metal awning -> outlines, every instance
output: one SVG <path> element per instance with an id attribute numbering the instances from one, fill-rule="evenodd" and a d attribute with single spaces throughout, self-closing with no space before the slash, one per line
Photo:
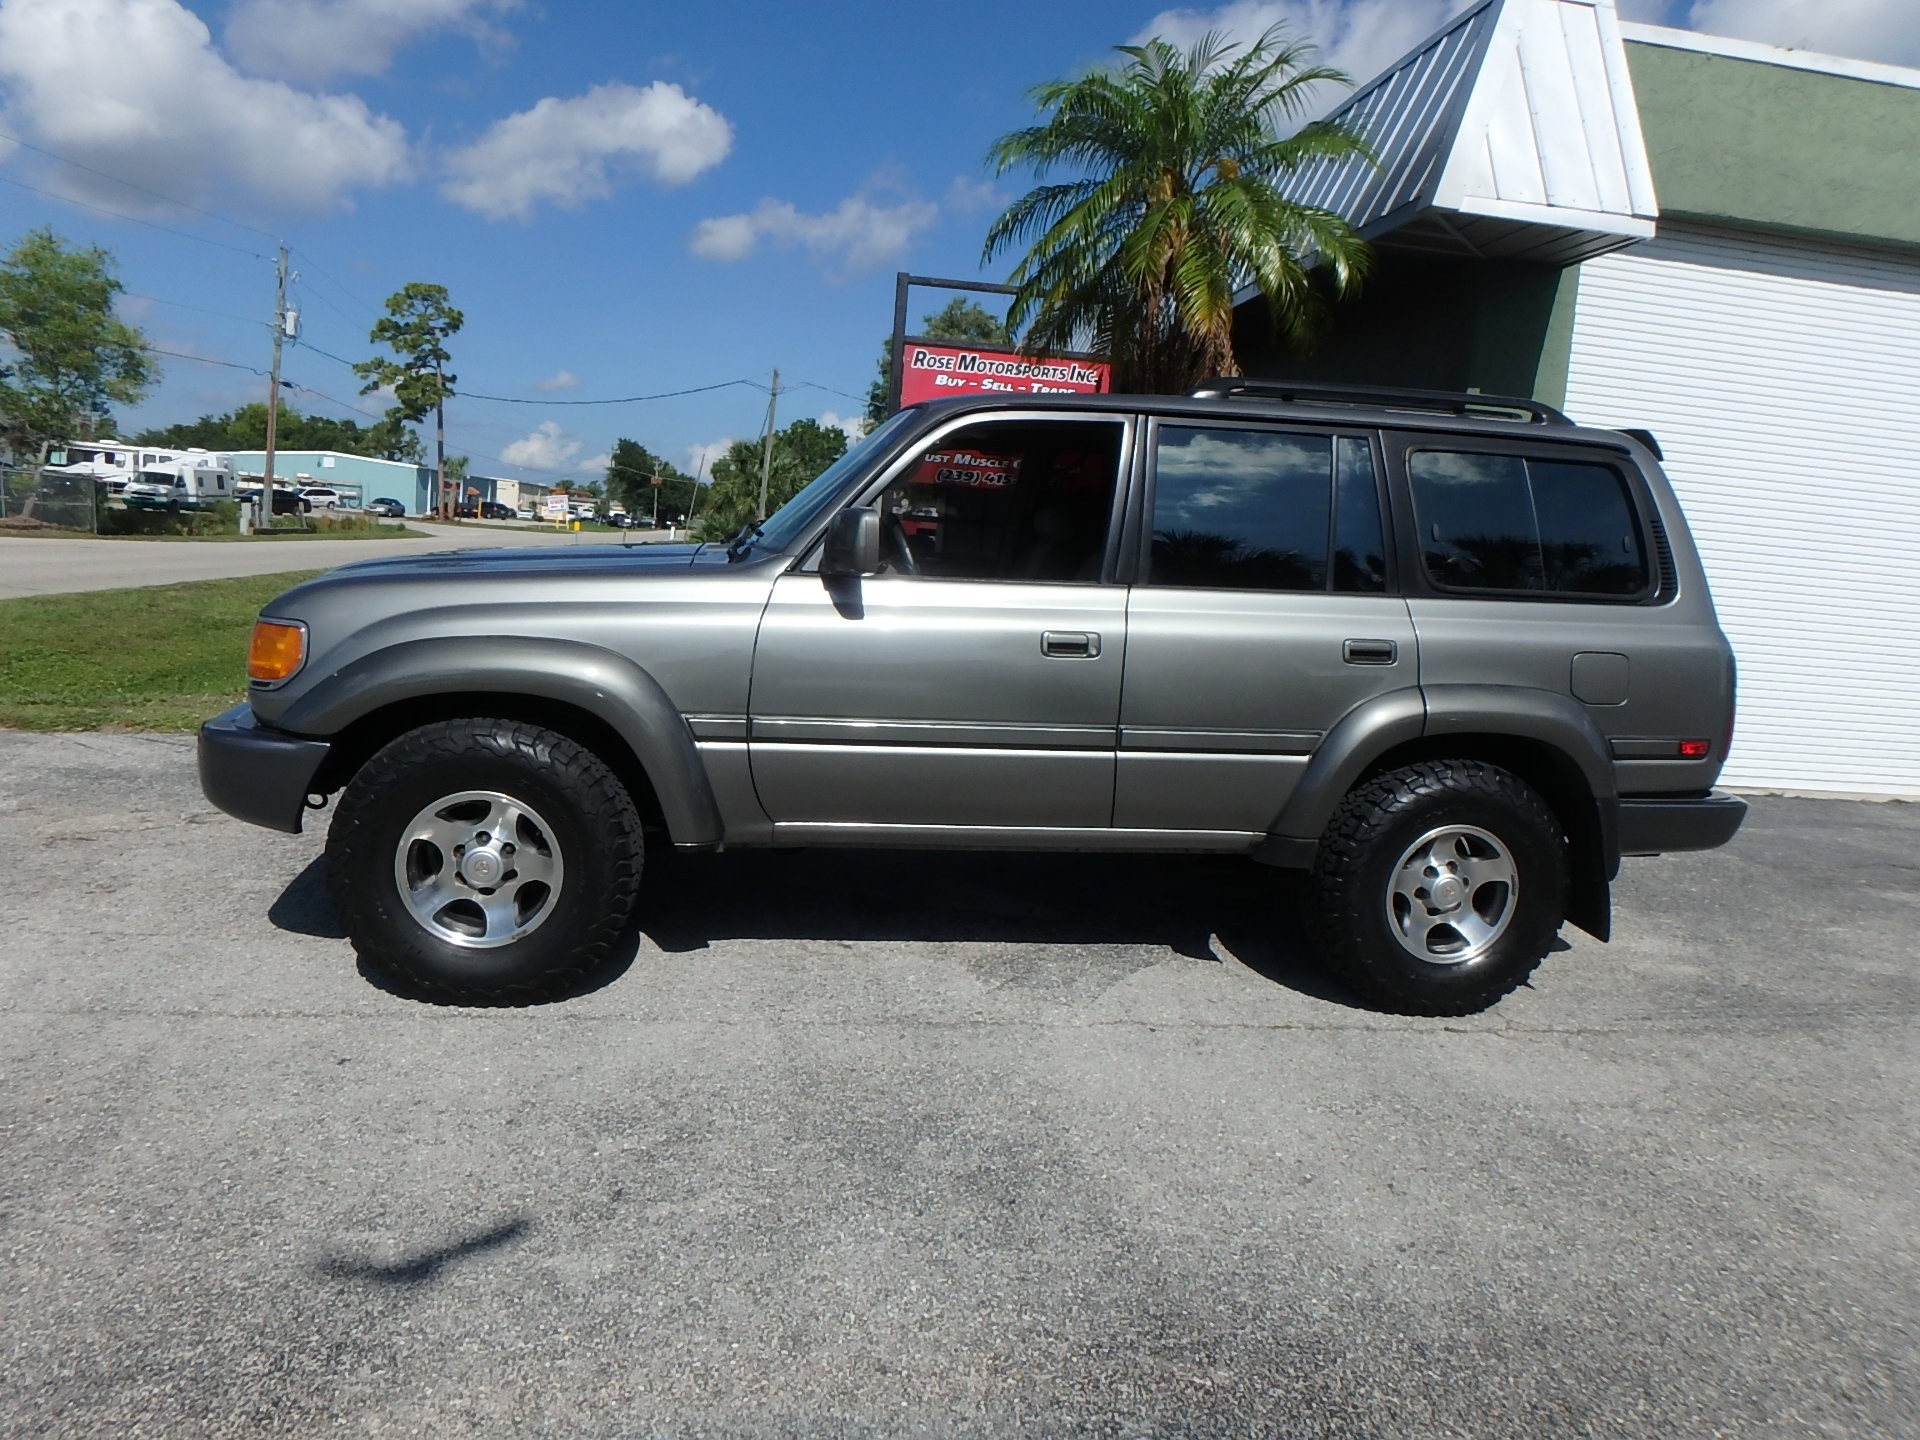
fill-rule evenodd
<path id="1" fill-rule="evenodd" d="M 1658 211 L 1614 0 L 1482 0 L 1357 92 L 1331 116 L 1352 126 L 1370 143 L 1378 163 L 1324 161 L 1303 170 L 1283 186 L 1290 197 L 1340 212 L 1377 246 L 1459 256 L 1517 258 L 1564 266 L 1653 236 Z"/>

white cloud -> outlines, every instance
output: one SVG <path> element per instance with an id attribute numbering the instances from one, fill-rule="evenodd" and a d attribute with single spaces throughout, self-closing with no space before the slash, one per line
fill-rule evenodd
<path id="1" fill-rule="evenodd" d="M 547 421 L 537 426 L 533 433 L 504 447 L 500 457 L 510 465 L 539 470 L 558 471 L 571 468 L 584 447 L 582 442 L 569 436 L 557 422 Z"/>
<path id="2" fill-rule="evenodd" d="M 674 84 L 656 81 L 642 89 L 618 82 L 600 85 L 570 99 L 549 97 L 492 125 L 477 141 L 448 155 L 442 194 L 455 203 L 493 219 L 529 219 L 538 203 L 549 202 L 570 210 L 611 194 L 619 182 L 637 174 L 667 185 L 683 184 L 724 159 L 732 145 L 732 129 L 724 117 Z"/>
<path id="3" fill-rule="evenodd" d="M 861 438 L 866 433 L 867 423 L 864 415 L 841 416 L 834 411 L 829 410 L 822 413 L 818 418 L 820 425 L 830 428 L 838 428 L 844 433 L 850 443 Z"/>
<path id="4" fill-rule="evenodd" d="M 1709 33 L 1895 65 L 1920 65 L 1920 5 L 1913 0 L 1822 0 L 1817 6 L 1802 0 L 1695 0 L 1686 20 L 1689 28 Z"/>
<path id="5" fill-rule="evenodd" d="M 228 181 L 276 204 L 296 209 L 322 209 L 339 203 L 355 187 L 387 185 L 405 177 L 410 168 L 406 136 L 399 122 L 373 113 L 357 95 L 306 93 L 282 82 L 244 77 L 213 49 L 207 26 L 175 0 L 5 0 L 0 5 L 0 81 L 6 126 L 71 159 L 152 189 L 199 200 Z M 59 171 L 52 181 L 77 196 L 125 209 L 142 203 L 137 193 L 78 171 Z"/>
<path id="6" fill-rule="evenodd" d="M 757 237 L 756 223 L 753 216 L 742 214 L 704 219 L 696 227 L 690 240 L 692 251 L 704 258 L 725 261 L 734 261 L 744 258 L 753 251 Z"/>
<path id="7" fill-rule="evenodd" d="M 945 208 L 951 212 L 964 214 L 973 213 L 1001 206 L 1004 197 L 998 187 L 990 181 L 961 176 L 956 176 L 951 183 L 945 196 Z"/>
<path id="8" fill-rule="evenodd" d="M 415 39 L 437 31 L 456 31 L 496 49 L 507 44 L 507 36 L 487 18 L 519 7 L 519 0 L 237 0 L 229 13 L 225 33 L 228 49 L 242 65 L 257 74 L 293 73 L 314 80 L 340 75 L 376 75 L 387 71 L 397 51 Z"/>
<path id="9" fill-rule="evenodd" d="M 1134 37 L 1133 44 L 1157 35 L 1183 50 L 1210 32 L 1221 32 L 1236 42 L 1251 42 L 1277 23 L 1285 25 L 1291 38 L 1309 41 L 1320 47 L 1313 61 L 1346 71 L 1358 85 L 1368 81 L 1465 9 L 1470 0 L 1236 0 L 1213 9 L 1174 8 L 1156 14 Z M 1313 95 L 1312 114 L 1324 113 L 1338 105 L 1349 92 L 1338 86 L 1321 86 Z"/>
<path id="10" fill-rule="evenodd" d="M 687 447 L 687 474 L 709 479 L 712 463 L 723 456 L 736 441 L 732 436 L 704 444 L 694 444 Z"/>
<path id="11" fill-rule="evenodd" d="M 593 479 L 601 479 L 612 462 L 611 452 L 604 452 L 576 462 L 574 467 L 583 475 Z"/>
<path id="12" fill-rule="evenodd" d="M 552 376 L 534 383 L 534 389 L 544 392 L 550 392 L 578 388 L 582 383 L 580 379 L 569 371 L 561 369 Z"/>
<path id="13" fill-rule="evenodd" d="M 765 198 L 753 212 L 705 219 L 696 226 L 688 242 L 696 256 L 728 262 L 745 258 L 764 240 L 781 245 L 800 245 L 816 257 L 850 271 L 872 269 L 897 259 L 938 216 L 939 207 L 932 201 L 906 199 L 893 204 L 879 203 L 862 193 L 845 198 L 833 211 L 806 215 L 789 202 Z"/>

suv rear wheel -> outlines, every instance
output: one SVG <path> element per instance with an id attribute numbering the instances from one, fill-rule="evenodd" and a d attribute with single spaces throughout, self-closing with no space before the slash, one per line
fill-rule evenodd
<path id="1" fill-rule="evenodd" d="M 329 832 L 327 855 L 335 906 L 359 955 L 414 987 L 460 996 L 536 996 L 581 975 L 605 957 L 631 913 L 644 855 L 641 823 L 623 785 L 595 755 L 562 735 L 530 724 L 493 718 L 434 723 L 404 734 L 371 757 L 346 790 Z"/>
<path id="2" fill-rule="evenodd" d="M 1316 928 L 1328 965 L 1358 991 L 1391 1009 L 1417 1014 L 1458 1015 L 1484 1010 L 1525 981 L 1543 958 L 1563 923 L 1568 871 L 1566 839 L 1558 820 L 1539 794 L 1507 771 L 1478 762 L 1442 761 L 1412 765 L 1376 777 L 1348 795 L 1322 837 L 1313 871 Z"/>

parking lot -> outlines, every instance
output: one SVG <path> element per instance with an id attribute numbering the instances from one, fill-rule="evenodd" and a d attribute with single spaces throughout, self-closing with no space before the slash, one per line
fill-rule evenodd
<path id="1" fill-rule="evenodd" d="M 1764 798 L 1729 851 L 1628 864 L 1611 947 L 1577 935 L 1507 1004 L 1468 1021 L 1409 1020 L 1364 1010 L 1306 964 L 1279 877 L 1223 861 L 806 852 L 661 862 L 649 873 L 639 934 L 589 992 L 539 1008 L 477 1009 L 423 1004 L 358 971 L 321 890 L 320 835 L 272 837 L 214 813 L 199 795 L 186 738 L 0 733 L 0 819 L 10 840 L 0 898 L 0 1433 L 61 1435 L 1216 1434 L 1327 1436 L 1892 1436 L 1920 1434 L 1920 1207 L 1915 1136 L 1920 1000 L 1920 807 Z"/>

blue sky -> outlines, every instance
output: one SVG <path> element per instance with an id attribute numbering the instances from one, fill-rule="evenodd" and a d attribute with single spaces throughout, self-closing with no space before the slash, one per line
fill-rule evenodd
<path id="1" fill-rule="evenodd" d="M 988 176 L 981 159 L 992 138 L 1030 119 L 1029 86 L 1101 60 L 1109 46 L 1155 31 L 1186 39 L 1215 24 L 1248 34 L 1282 18 L 1321 42 L 1335 61 L 1364 79 L 1460 8 L 1464 0 L 1244 0 L 1207 10 L 1105 0 L 927 6 L 895 3 L 583 5 L 552 0 L 0 0 L 0 152 L 0 241 L 40 224 L 113 251 L 130 296 L 124 307 L 163 351 L 265 368 L 276 240 L 292 245 L 306 340 L 287 355 L 294 405 L 334 415 L 381 408 L 331 355 L 358 360 L 383 297 L 410 280 L 444 283 L 468 319 L 454 346 L 461 389 L 533 403 L 457 399 L 449 408 L 450 445 L 487 473 L 588 475 L 617 436 L 630 436 L 684 465 L 704 447 L 758 430 L 766 397 L 743 385 L 645 404 L 601 407 L 559 403 L 783 376 L 782 418 L 857 415 L 890 319 L 894 271 L 976 277 L 983 230 L 1018 185 Z M 1897 63 L 1920 64 L 1920 3 L 1898 0 L 1621 0 L 1625 15 Z M 167 357 L 165 380 L 122 428 L 168 423 L 264 397 L 265 380 L 243 370 Z"/>

